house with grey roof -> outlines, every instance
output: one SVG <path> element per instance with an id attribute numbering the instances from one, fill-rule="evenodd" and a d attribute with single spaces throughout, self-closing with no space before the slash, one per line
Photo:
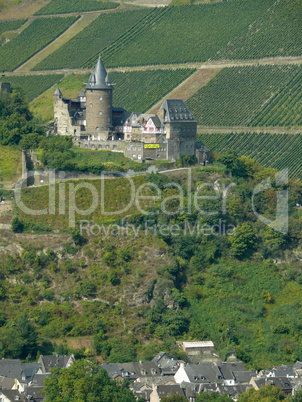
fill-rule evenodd
<path id="1" fill-rule="evenodd" d="M 216 363 L 208 362 L 207 363 L 184 365 L 182 363 L 174 377 L 176 383 L 180 384 L 184 382 L 196 384 L 205 383 L 219 383 L 223 384 L 223 375 L 220 369 Z"/>
<path id="2" fill-rule="evenodd" d="M 47 356 L 43 356 L 41 355 L 38 360 L 38 364 L 41 365 L 42 371 L 42 373 L 50 373 L 52 368 L 58 367 L 63 368 L 68 368 L 74 361 L 74 355 L 66 356 L 59 356 L 55 355 Z"/>
<path id="3" fill-rule="evenodd" d="M 1 390 L 0 393 L 0 402 L 15 402 L 17 401 L 22 402 L 26 401 L 24 399 L 18 390 Z"/>

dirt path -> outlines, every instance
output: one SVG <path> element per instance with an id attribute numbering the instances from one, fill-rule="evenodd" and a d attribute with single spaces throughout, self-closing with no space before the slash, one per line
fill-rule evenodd
<path id="1" fill-rule="evenodd" d="M 98 17 L 98 14 L 89 14 L 87 15 L 83 15 L 77 20 L 65 31 L 63 33 L 47 46 L 45 47 L 39 52 L 32 57 L 26 62 L 15 70 L 16 73 L 23 73 L 28 72 L 38 64 L 44 59 L 56 50 L 66 43 L 77 34 L 85 28 L 93 21 Z"/>
<path id="2" fill-rule="evenodd" d="M 107 72 L 117 71 L 117 72 L 140 71 L 164 69 L 168 69 L 170 70 L 182 68 L 209 69 L 219 69 L 239 66 L 280 65 L 287 65 L 291 64 L 300 65 L 302 64 L 302 56 L 297 57 L 283 57 L 267 58 L 251 60 L 239 60 L 227 61 L 223 60 L 213 61 L 208 61 L 204 63 L 185 63 L 179 64 L 157 65 L 151 65 L 127 67 L 107 68 Z M 6 72 L 3 74 L 7 76 L 18 75 L 16 76 L 25 75 L 37 75 L 60 74 L 64 74 L 66 75 L 71 73 L 78 74 L 86 74 L 92 71 L 90 69 L 62 69 L 58 70 L 31 71 L 23 72 L 18 71 L 10 72 Z"/>
<path id="3" fill-rule="evenodd" d="M 201 126 L 197 126 L 197 134 L 207 134 L 242 133 L 258 133 L 281 134 L 297 134 L 301 133 L 301 127 L 295 127 L 291 128 L 285 127 L 241 127 L 237 126 L 231 127 L 217 127 Z"/>
<path id="4" fill-rule="evenodd" d="M 192 74 L 186 79 L 183 81 L 170 92 L 148 110 L 147 113 L 156 113 L 164 100 L 169 99 L 176 99 L 180 98 L 185 101 L 195 94 L 200 88 L 208 83 L 221 69 L 201 69 L 203 70 L 198 70 Z"/>

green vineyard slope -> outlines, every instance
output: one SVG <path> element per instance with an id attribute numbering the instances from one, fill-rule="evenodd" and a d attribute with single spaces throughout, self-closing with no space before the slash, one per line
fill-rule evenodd
<path id="1" fill-rule="evenodd" d="M 179 69 L 175 70 L 162 70 L 144 71 L 120 73 L 118 72 L 112 72 L 110 75 L 111 80 L 116 84 L 113 96 L 114 106 L 122 107 L 130 111 L 144 112 L 148 109 L 155 103 L 162 98 L 175 87 L 196 70 L 193 69 Z"/>
<path id="2" fill-rule="evenodd" d="M 302 4 L 301 0 L 281 0 L 276 2 L 270 8 L 231 41 L 215 55 L 215 59 L 249 59 L 280 56 L 298 56 L 302 54 L 302 47 L 301 34 Z"/>
<path id="3" fill-rule="evenodd" d="M 50 18 L 36 19 L 23 31 L 15 38 L 0 48 L 0 71 L 12 71 L 23 63 L 51 42 L 69 27 L 73 23 L 76 21 L 77 17 L 54 17 Z"/>
<path id="4" fill-rule="evenodd" d="M 11 83 L 12 88 L 21 88 L 25 95 L 28 102 L 32 101 L 42 93 L 52 86 L 57 83 L 63 78 L 63 74 L 53 74 L 49 75 L 38 75 L 18 76 L 14 76 L 0 77 L 1 82 L 5 81 Z"/>
<path id="5" fill-rule="evenodd" d="M 292 65 L 290 66 L 256 66 L 225 68 L 212 79 L 206 86 L 202 88 L 187 101 L 187 105 L 199 124 L 206 126 L 246 126 L 256 117 L 275 96 L 282 93 L 287 84 L 293 79 L 298 72 L 300 77 L 302 67 Z M 271 126 L 277 125 L 280 120 L 277 118 L 270 121 Z"/>
<path id="6" fill-rule="evenodd" d="M 1 21 L 0 24 L 0 35 L 4 33 L 4 32 L 11 31 L 15 30 L 21 27 L 26 21 L 25 19 L 18 19 L 20 20 L 5 21 Z"/>
<path id="7" fill-rule="evenodd" d="M 61 14 L 75 12 L 81 12 L 94 11 L 106 9 L 113 9 L 118 7 L 119 3 L 111 2 L 110 1 L 88 0 L 82 1 L 84 0 L 52 0 L 52 1 L 35 13 L 35 15 L 40 15 Z"/>
<path id="8" fill-rule="evenodd" d="M 144 9 L 125 12 L 110 13 L 101 15 L 87 27 L 59 49 L 51 54 L 35 67 L 33 70 L 51 70 L 65 68 L 79 68 L 90 61 L 91 58 L 98 57 L 99 52 L 109 45 L 121 35 L 123 34 L 151 11 Z"/>
<path id="9" fill-rule="evenodd" d="M 302 84 L 302 69 L 301 67 L 297 73 L 279 93 L 274 96 L 272 100 L 268 103 L 250 123 L 251 126 L 302 126 L 302 90 L 301 92 Z"/>
<path id="10" fill-rule="evenodd" d="M 234 2 L 223 2 L 215 4 L 191 5 L 170 7 L 156 11 L 159 17 L 153 24 L 146 24 L 143 20 L 136 32 L 129 31 L 129 33 L 119 40 L 114 52 L 110 49 L 106 49 L 103 55 L 107 65 L 112 67 L 121 66 L 131 66 L 149 64 L 163 64 L 205 61 L 215 55 L 218 50 L 225 45 L 271 6 L 273 2 L 269 0 L 248 2 L 242 0 Z"/>
<path id="11" fill-rule="evenodd" d="M 204 143 L 208 148 L 214 152 L 220 152 L 225 149 L 234 149 L 241 155 L 245 155 L 254 159 L 263 166 L 277 169 L 279 170 L 289 168 L 289 177 L 301 178 L 302 172 L 302 134 L 277 134 L 255 133 L 245 133 L 235 134 L 199 134 L 198 139 Z"/>

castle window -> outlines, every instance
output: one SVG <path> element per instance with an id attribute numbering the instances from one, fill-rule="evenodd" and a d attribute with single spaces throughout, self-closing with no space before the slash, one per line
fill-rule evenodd
<path id="1" fill-rule="evenodd" d="M 136 154 L 134 154 L 133 153 L 132 158 L 136 158 Z"/>
<path id="2" fill-rule="evenodd" d="M 98 148 L 99 150 L 102 149 L 102 145 L 99 145 Z"/>
<path id="3" fill-rule="evenodd" d="M 109 145 L 106 145 L 106 149 L 108 150 L 109 149 Z"/>
<path id="4" fill-rule="evenodd" d="M 129 146 L 127 146 L 127 151 L 130 151 L 131 149 L 131 147 Z"/>
<path id="5" fill-rule="evenodd" d="M 91 102 L 90 105 L 91 109 L 93 105 L 92 104 Z"/>
<path id="6" fill-rule="evenodd" d="M 138 154 L 138 159 L 141 160 L 141 154 Z"/>
<path id="7" fill-rule="evenodd" d="M 99 127 L 96 127 L 96 131 L 99 131 Z"/>
<path id="8" fill-rule="evenodd" d="M 102 115 L 102 111 L 101 112 L 100 110 L 99 115 Z"/>
<path id="9" fill-rule="evenodd" d="M 133 145 L 131 149 L 134 151 L 136 150 L 136 147 L 134 146 Z"/>
<path id="10" fill-rule="evenodd" d="M 102 97 L 98 98 L 100 99 L 101 102 L 103 98 Z"/>
<path id="11" fill-rule="evenodd" d="M 141 151 L 141 147 L 137 147 L 137 150 L 140 151 Z"/>
<path id="12" fill-rule="evenodd" d="M 117 150 L 115 149 L 117 149 L 117 145 L 113 145 L 113 149 Z"/>

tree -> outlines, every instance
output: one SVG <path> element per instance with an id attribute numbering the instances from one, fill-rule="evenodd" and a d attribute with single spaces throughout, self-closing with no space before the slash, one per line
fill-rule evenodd
<path id="1" fill-rule="evenodd" d="M 161 402 L 186 402 L 188 401 L 185 397 L 178 394 L 175 394 L 169 397 L 163 397 L 161 400 Z"/>
<path id="2" fill-rule="evenodd" d="M 29 356 L 29 357 L 34 358 L 37 354 L 38 349 L 37 340 L 37 334 L 35 328 L 30 321 L 26 313 L 24 313 L 18 317 L 9 329 L 7 335 L 6 341 L 7 345 L 6 353 L 7 357 L 25 359 Z"/>
<path id="3" fill-rule="evenodd" d="M 98 365 L 97 361 L 88 359 L 75 361 L 69 368 L 62 369 L 58 368 L 53 369 L 50 377 L 45 380 L 45 386 L 43 390 L 45 397 L 45 402 L 129 402 L 136 402 L 134 393 L 128 387 L 127 383 L 119 383 L 109 379 L 106 371 Z"/>
<path id="4" fill-rule="evenodd" d="M 13 232 L 18 233 L 22 233 L 24 228 L 24 225 L 22 221 L 17 217 L 15 217 L 12 222 L 12 228 Z"/>
<path id="5" fill-rule="evenodd" d="M 226 167 L 226 172 L 239 177 L 244 177 L 246 174 L 245 166 L 242 160 L 238 155 L 236 151 L 232 149 L 228 149 L 220 153 L 216 161 L 222 164 Z"/>
<path id="6" fill-rule="evenodd" d="M 233 401 L 232 398 L 231 398 L 226 395 L 221 395 L 214 392 L 212 392 L 209 394 L 205 392 L 202 392 L 197 396 L 196 401 L 197 402 L 218 401 L 219 402 L 231 402 Z"/>
<path id="7" fill-rule="evenodd" d="M 232 253 L 236 258 L 241 259 L 248 257 L 252 254 L 255 249 L 256 244 L 257 240 L 251 225 L 247 223 L 242 224 L 242 225 L 235 228 L 234 232 L 232 232 L 230 236 L 231 248 Z"/>
<path id="8" fill-rule="evenodd" d="M 239 402 L 275 402 L 280 401 L 285 399 L 285 397 L 281 389 L 281 388 L 273 386 L 274 385 L 266 385 L 257 391 L 253 388 L 250 389 L 246 392 L 239 396 L 238 401 Z"/>

